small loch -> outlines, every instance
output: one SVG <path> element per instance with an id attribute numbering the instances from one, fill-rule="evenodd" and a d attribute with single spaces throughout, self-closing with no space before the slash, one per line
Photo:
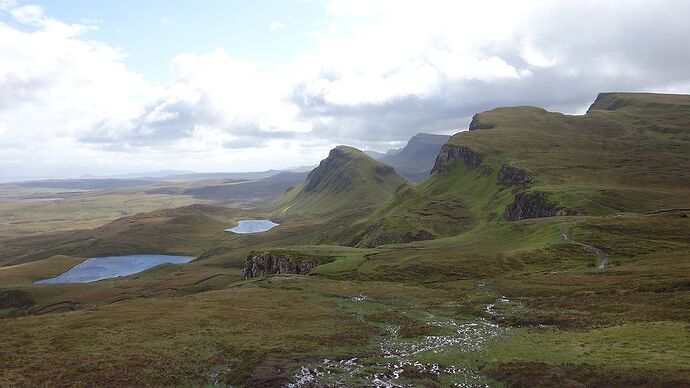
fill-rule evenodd
<path id="1" fill-rule="evenodd" d="M 78 283 L 84 283 L 134 274 L 164 263 L 169 263 L 176 264 L 187 263 L 195 258 L 188 256 L 154 255 L 129 255 L 127 256 L 113 256 L 90 258 L 71 268 L 67 271 L 57 277 L 35 281 L 34 283 L 39 284 Z"/>
<path id="2" fill-rule="evenodd" d="M 264 232 L 269 230 L 279 225 L 269 220 L 261 219 L 263 220 L 243 220 L 239 221 L 239 225 L 232 228 L 227 229 L 224 231 L 231 232 L 241 234 L 246 234 Z"/>

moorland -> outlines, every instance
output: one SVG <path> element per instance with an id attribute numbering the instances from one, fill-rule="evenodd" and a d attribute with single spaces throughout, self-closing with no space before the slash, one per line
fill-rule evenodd
<path id="1" fill-rule="evenodd" d="M 349 146 L 337 146 L 309 173 L 289 171 L 253 176 L 156 179 L 45 181 L 1 185 L 0 196 L 0 386 L 228 385 L 233 386 L 686 386 L 690 384 L 690 110 L 690 96 L 640 93 L 601 93 L 584 115 L 566 115 L 534 107 L 502 107 L 476 114 L 467 129 L 448 138 L 422 137 L 395 155 L 370 155 Z M 89 283 L 33 284 L 37 280 L 55 277 L 89 257 L 148 253 L 195 256 L 189 264 L 163 264 L 133 275 Z M 244 219 L 270 219 L 280 225 L 263 233 L 235 234 L 224 231 Z"/>

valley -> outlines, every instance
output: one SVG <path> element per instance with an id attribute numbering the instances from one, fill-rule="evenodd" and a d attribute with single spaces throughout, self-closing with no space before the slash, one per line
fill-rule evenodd
<path id="1" fill-rule="evenodd" d="M 502 107 L 476 114 L 468 129 L 449 137 L 421 134 L 400 152 L 373 157 L 351 146 L 337 146 L 309 173 L 286 171 L 264 176 L 76 181 L 0 185 L 0 206 L 0 386 L 109 386 L 152 385 L 276 387 L 351 386 L 405 387 L 410 386 L 687 386 L 690 376 L 690 96 L 635 93 L 601 93 L 584 116 L 569 116 L 534 107 Z M 158 265 L 130 275 L 85 283 L 34 284 L 38 280 L 56 277 L 94 257 L 146 254 L 190 256 L 188 263 Z M 233 229 L 250 220 L 264 221 L 259 229 Z"/>

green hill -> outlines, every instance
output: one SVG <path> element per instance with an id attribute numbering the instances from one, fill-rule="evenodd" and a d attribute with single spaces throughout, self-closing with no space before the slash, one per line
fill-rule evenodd
<path id="1" fill-rule="evenodd" d="M 564 215 L 606 215 L 628 212 L 642 213 L 690 207 L 690 126 L 690 96 L 616 93 L 608 93 L 599 96 L 586 115 L 570 116 L 531 107 L 498 108 L 475 115 L 468 131 L 457 133 L 441 149 L 429 179 L 418 186 L 401 191 L 391 200 L 381 205 L 371 216 L 354 227 L 352 233 L 361 235 L 358 245 L 372 246 L 395 241 L 371 236 L 370 230 L 376 230 L 376 235 L 418 235 L 428 238 L 455 235 L 482 223 Z"/>
<path id="2" fill-rule="evenodd" d="M 339 146 L 331 150 L 327 158 L 321 161 L 318 167 L 311 171 L 304 182 L 290 190 L 273 205 L 280 215 L 332 215 L 344 212 L 353 213 L 365 212 L 383 202 L 397 191 L 402 190 L 409 185 L 393 168 L 370 157 L 360 150 L 345 146 Z"/>

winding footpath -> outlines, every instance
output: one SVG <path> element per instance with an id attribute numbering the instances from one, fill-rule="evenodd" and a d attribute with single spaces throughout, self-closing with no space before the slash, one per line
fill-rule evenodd
<path id="1" fill-rule="evenodd" d="M 567 233 L 565 229 L 564 225 L 560 224 L 560 231 L 565 241 L 579 245 L 585 248 L 585 250 L 598 256 L 597 268 L 604 269 L 610 258 L 610 255 L 605 251 L 601 249 L 594 246 L 577 241 L 571 238 Z"/>

